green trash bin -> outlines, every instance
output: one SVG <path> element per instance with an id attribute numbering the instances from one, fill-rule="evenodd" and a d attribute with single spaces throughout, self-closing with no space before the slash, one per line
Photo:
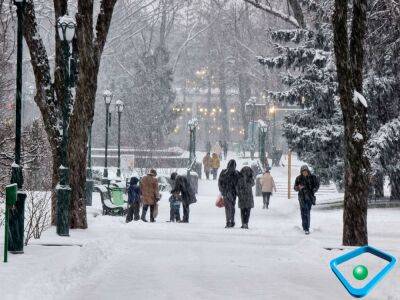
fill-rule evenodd
<path id="1" fill-rule="evenodd" d="M 123 206 L 125 202 L 124 199 L 123 194 L 123 189 L 121 188 L 111 188 L 111 200 L 114 205 L 119 206 Z"/>

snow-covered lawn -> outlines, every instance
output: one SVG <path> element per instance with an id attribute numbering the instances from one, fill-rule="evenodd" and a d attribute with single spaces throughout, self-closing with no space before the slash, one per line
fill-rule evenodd
<path id="1" fill-rule="evenodd" d="M 0 299 L 220 299 L 351 299 L 329 268 L 329 261 L 345 252 L 340 250 L 327 251 L 323 248 L 341 246 L 342 212 L 313 210 L 312 215 L 312 234 L 306 237 L 302 232 L 296 194 L 289 201 L 282 190 L 271 199 L 270 210 L 263 210 L 261 197 L 256 199 L 256 207 L 252 211 L 249 230 L 240 229 L 239 210 L 236 215 L 236 229 L 224 229 L 225 223 L 224 211 L 214 206 L 217 193 L 217 182 L 201 180 L 197 204 L 191 206 L 191 224 L 165 223 L 169 218 L 169 205 L 166 194 L 160 202 L 160 213 L 156 223 L 133 222 L 125 225 L 124 218 L 99 215 L 99 197 L 94 197 L 94 206 L 89 209 L 89 230 L 72 230 L 69 239 L 56 236 L 54 227 L 48 230 L 40 240 L 25 248 L 25 255 L 9 255 L 9 264 L 0 264 Z M 369 234 L 370 244 L 390 253 L 396 257 L 400 258 L 400 209 L 371 209 L 369 213 Z M 399 269 L 397 265 L 394 269 L 366 299 L 400 299 Z M 279 186 L 285 186 L 287 169 L 283 168 L 273 169 Z M 37 245 L 46 243 L 69 243 L 75 246 L 51 247 Z"/>

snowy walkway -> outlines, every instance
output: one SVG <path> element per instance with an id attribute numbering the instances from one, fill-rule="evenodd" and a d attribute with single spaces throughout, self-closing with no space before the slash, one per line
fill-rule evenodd
<path id="1" fill-rule="evenodd" d="M 198 203 L 191 207 L 191 224 L 165 223 L 169 216 L 169 208 L 166 194 L 161 202 L 159 216 L 155 224 L 136 222 L 125 224 L 123 218 L 103 216 L 91 217 L 88 231 L 76 230 L 71 232 L 71 237 L 66 239 L 57 238 L 52 228 L 39 243 L 59 241 L 83 244 L 83 247 L 56 247 L 28 246 L 23 256 L 11 256 L 9 264 L 0 266 L 0 299 L 114 299 L 317 299 L 351 299 L 329 269 L 329 260 L 343 253 L 339 250 L 327 251 L 324 247 L 341 245 L 341 211 L 314 211 L 312 215 L 312 234 L 306 237 L 300 229 L 300 220 L 296 195 L 289 201 L 283 192 L 272 198 L 270 211 L 261 210 L 262 200 L 258 197 L 250 221 L 250 230 L 235 229 L 224 229 L 224 211 L 214 206 L 217 190 L 216 182 L 201 181 Z M 376 209 L 369 212 L 370 243 L 400 257 L 399 209 L 383 210 Z M 367 299 L 400 299 L 399 267 L 394 270 Z M 275 170 L 275 176 L 283 187 L 286 172 L 284 168 Z M 240 218 L 237 212 L 236 223 L 240 227 Z"/>

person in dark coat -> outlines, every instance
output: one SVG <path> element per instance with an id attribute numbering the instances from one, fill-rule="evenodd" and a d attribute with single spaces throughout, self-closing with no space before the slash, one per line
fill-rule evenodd
<path id="1" fill-rule="evenodd" d="M 250 212 L 253 207 L 254 209 L 254 203 L 253 192 L 252 187 L 255 185 L 254 174 L 251 168 L 246 166 L 241 169 L 239 176 L 237 187 L 238 205 L 241 211 L 241 218 L 242 224 L 241 228 L 248 229 L 248 224 L 250 216 Z"/>
<path id="2" fill-rule="evenodd" d="M 180 202 L 181 204 L 179 192 L 174 194 L 171 194 L 170 199 L 169 197 L 170 207 L 170 222 L 179 222 L 181 221 L 180 216 Z M 177 173 L 173 172 L 170 177 L 170 182 L 172 190 L 174 190 L 175 186 L 176 176 L 177 178 Z"/>
<path id="3" fill-rule="evenodd" d="M 223 170 L 220 174 L 218 182 L 219 190 L 224 200 L 225 209 L 226 217 L 226 228 L 230 228 L 235 226 L 234 218 L 235 216 L 235 208 L 237 193 L 237 185 L 239 177 L 239 173 L 236 169 L 236 161 L 231 159 L 228 163 L 227 168 Z"/>
<path id="4" fill-rule="evenodd" d="M 311 173 L 307 165 L 303 165 L 300 171 L 300 175 L 296 178 L 294 188 L 298 193 L 298 198 L 300 206 L 301 215 L 302 221 L 302 226 L 305 234 L 309 235 L 310 225 L 310 213 L 312 205 L 315 205 L 316 201 L 315 193 L 319 190 L 319 180 L 315 175 Z"/>
<path id="5" fill-rule="evenodd" d="M 128 223 L 134 220 L 136 221 L 140 219 L 139 212 L 140 214 L 140 202 L 141 204 L 140 195 L 140 189 L 138 185 L 139 179 L 136 177 L 132 177 L 130 181 L 130 184 L 128 190 L 128 212 L 126 218 L 126 223 Z"/>
<path id="6" fill-rule="evenodd" d="M 180 194 L 180 199 L 182 203 L 183 211 L 183 217 L 181 223 L 189 223 L 189 212 L 190 214 L 189 206 L 192 204 L 197 202 L 196 198 L 195 193 L 188 180 L 185 176 L 177 175 L 175 181 L 175 187 L 171 190 L 171 194 Z"/>
<path id="7" fill-rule="evenodd" d="M 227 159 L 228 151 L 228 145 L 227 141 L 224 141 L 222 144 L 222 148 L 224 156 L 225 161 Z"/>

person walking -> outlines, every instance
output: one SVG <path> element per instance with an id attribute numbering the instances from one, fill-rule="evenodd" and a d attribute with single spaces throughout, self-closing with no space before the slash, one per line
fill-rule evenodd
<path id="1" fill-rule="evenodd" d="M 128 190 L 128 212 L 126 218 L 126 223 L 128 223 L 134 220 L 136 221 L 140 219 L 139 215 L 140 211 L 140 203 L 141 205 L 140 196 L 140 189 L 138 185 L 137 184 L 140 180 L 136 177 L 132 177 L 130 181 L 130 184 Z"/>
<path id="2" fill-rule="evenodd" d="M 311 173 L 307 165 L 303 165 L 300 170 L 300 175 L 296 178 L 294 188 L 298 193 L 298 198 L 300 206 L 301 215 L 302 221 L 302 226 L 305 233 L 307 236 L 310 232 L 310 214 L 312 205 L 316 205 L 316 199 L 315 194 L 319 188 L 319 180 L 315 175 Z"/>
<path id="3" fill-rule="evenodd" d="M 228 152 L 228 145 L 227 141 L 224 141 L 222 144 L 222 148 L 224 156 L 224 160 L 228 159 L 227 158 Z"/>
<path id="4" fill-rule="evenodd" d="M 203 164 L 204 170 L 206 177 L 207 180 L 209 180 L 209 177 L 212 165 L 212 159 L 210 155 L 210 152 L 207 152 L 203 159 Z"/>
<path id="5" fill-rule="evenodd" d="M 220 161 L 219 157 L 217 153 L 213 153 L 212 155 L 211 162 L 211 171 L 213 176 L 213 180 L 216 180 L 217 178 L 218 170 L 220 167 Z"/>
<path id="6" fill-rule="evenodd" d="M 147 175 L 143 177 L 140 183 L 140 189 L 143 201 L 143 205 L 141 219 L 143 222 L 147 222 L 146 217 L 147 211 L 150 206 L 150 222 L 155 222 L 154 215 L 154 210 L 156 205 L 160 198 L 158 183 L 157 178 L 156 180 L 157 173 L 155 169 L 151 169 Z"/>
<path id="7" fill-rule="evenodd" d="M 225 209 L 226 217 L 226 228 L 231 228 L 235 226 L 235 209 L 237 193 L 237 185 L 239 177 L 239 173 L 236 169 L 236 161 L 232 159 L 227 163 L 227 168 L 222 171 L 219 177 L 218 184 L 219 190 L 224 200 Z"/>
<path id="8" fill-rule="evenodd" d="M 277 191 L 275 183 L 273 178 L 271 174 L 270 173 L 270 167 L 266 167 L 266 171 L 265 172 L 262 176 L 260 181 L 263 199 L 263 209 L 267 209 L 269 208 L 270 198 L 272 194 L 273 190 L 275 192 Z"/>
<path id="9" fill-rule="evenodd" d="M 244 166 L 239 173 L 239 177 L 237 186 L 238 204 L 239 209 L 240 207 L 241 213 L 242 229 L 248 229 L 248 225 L 250 216 L 250 212 L 253 207 L 254 209 L 253 186 L 255 185 L 254 174 L 251 168 L 247 166 Z"/>
<path id="10" fill-rule="evenodd" d="M 216 142 L 213 148 L 213 153 L 215 153 L 221 161 L 222 148 L 220 142 Z"/>
<path id="11" fill-rule="evenodd" d="M 195 193 L 186 176 L 177 175 L 175 181 L 175 185 L 173 189 L 171 190 L 171 194 L 176 195 L 180 195 L 180 199 L 182 203 L 183 211 L 183 215 L 181 223 L 189 223 L 189 215 L 190 211 L 189 206 L 192 204 L 197 202 L 196 198 Z"/>
<path id="12" fill-rule="evenodd" d="M 179 193 L 171 194 L 171 195 L 169 199 L 170 205 L 170 222 L 179 222 L 181 221 L 180 216 L 180 209 L 181 201 Z M 177 174 L 176 172 L 173 172 L 170 177 L 170 182 L 172 190 L 174 191 Z"/>

